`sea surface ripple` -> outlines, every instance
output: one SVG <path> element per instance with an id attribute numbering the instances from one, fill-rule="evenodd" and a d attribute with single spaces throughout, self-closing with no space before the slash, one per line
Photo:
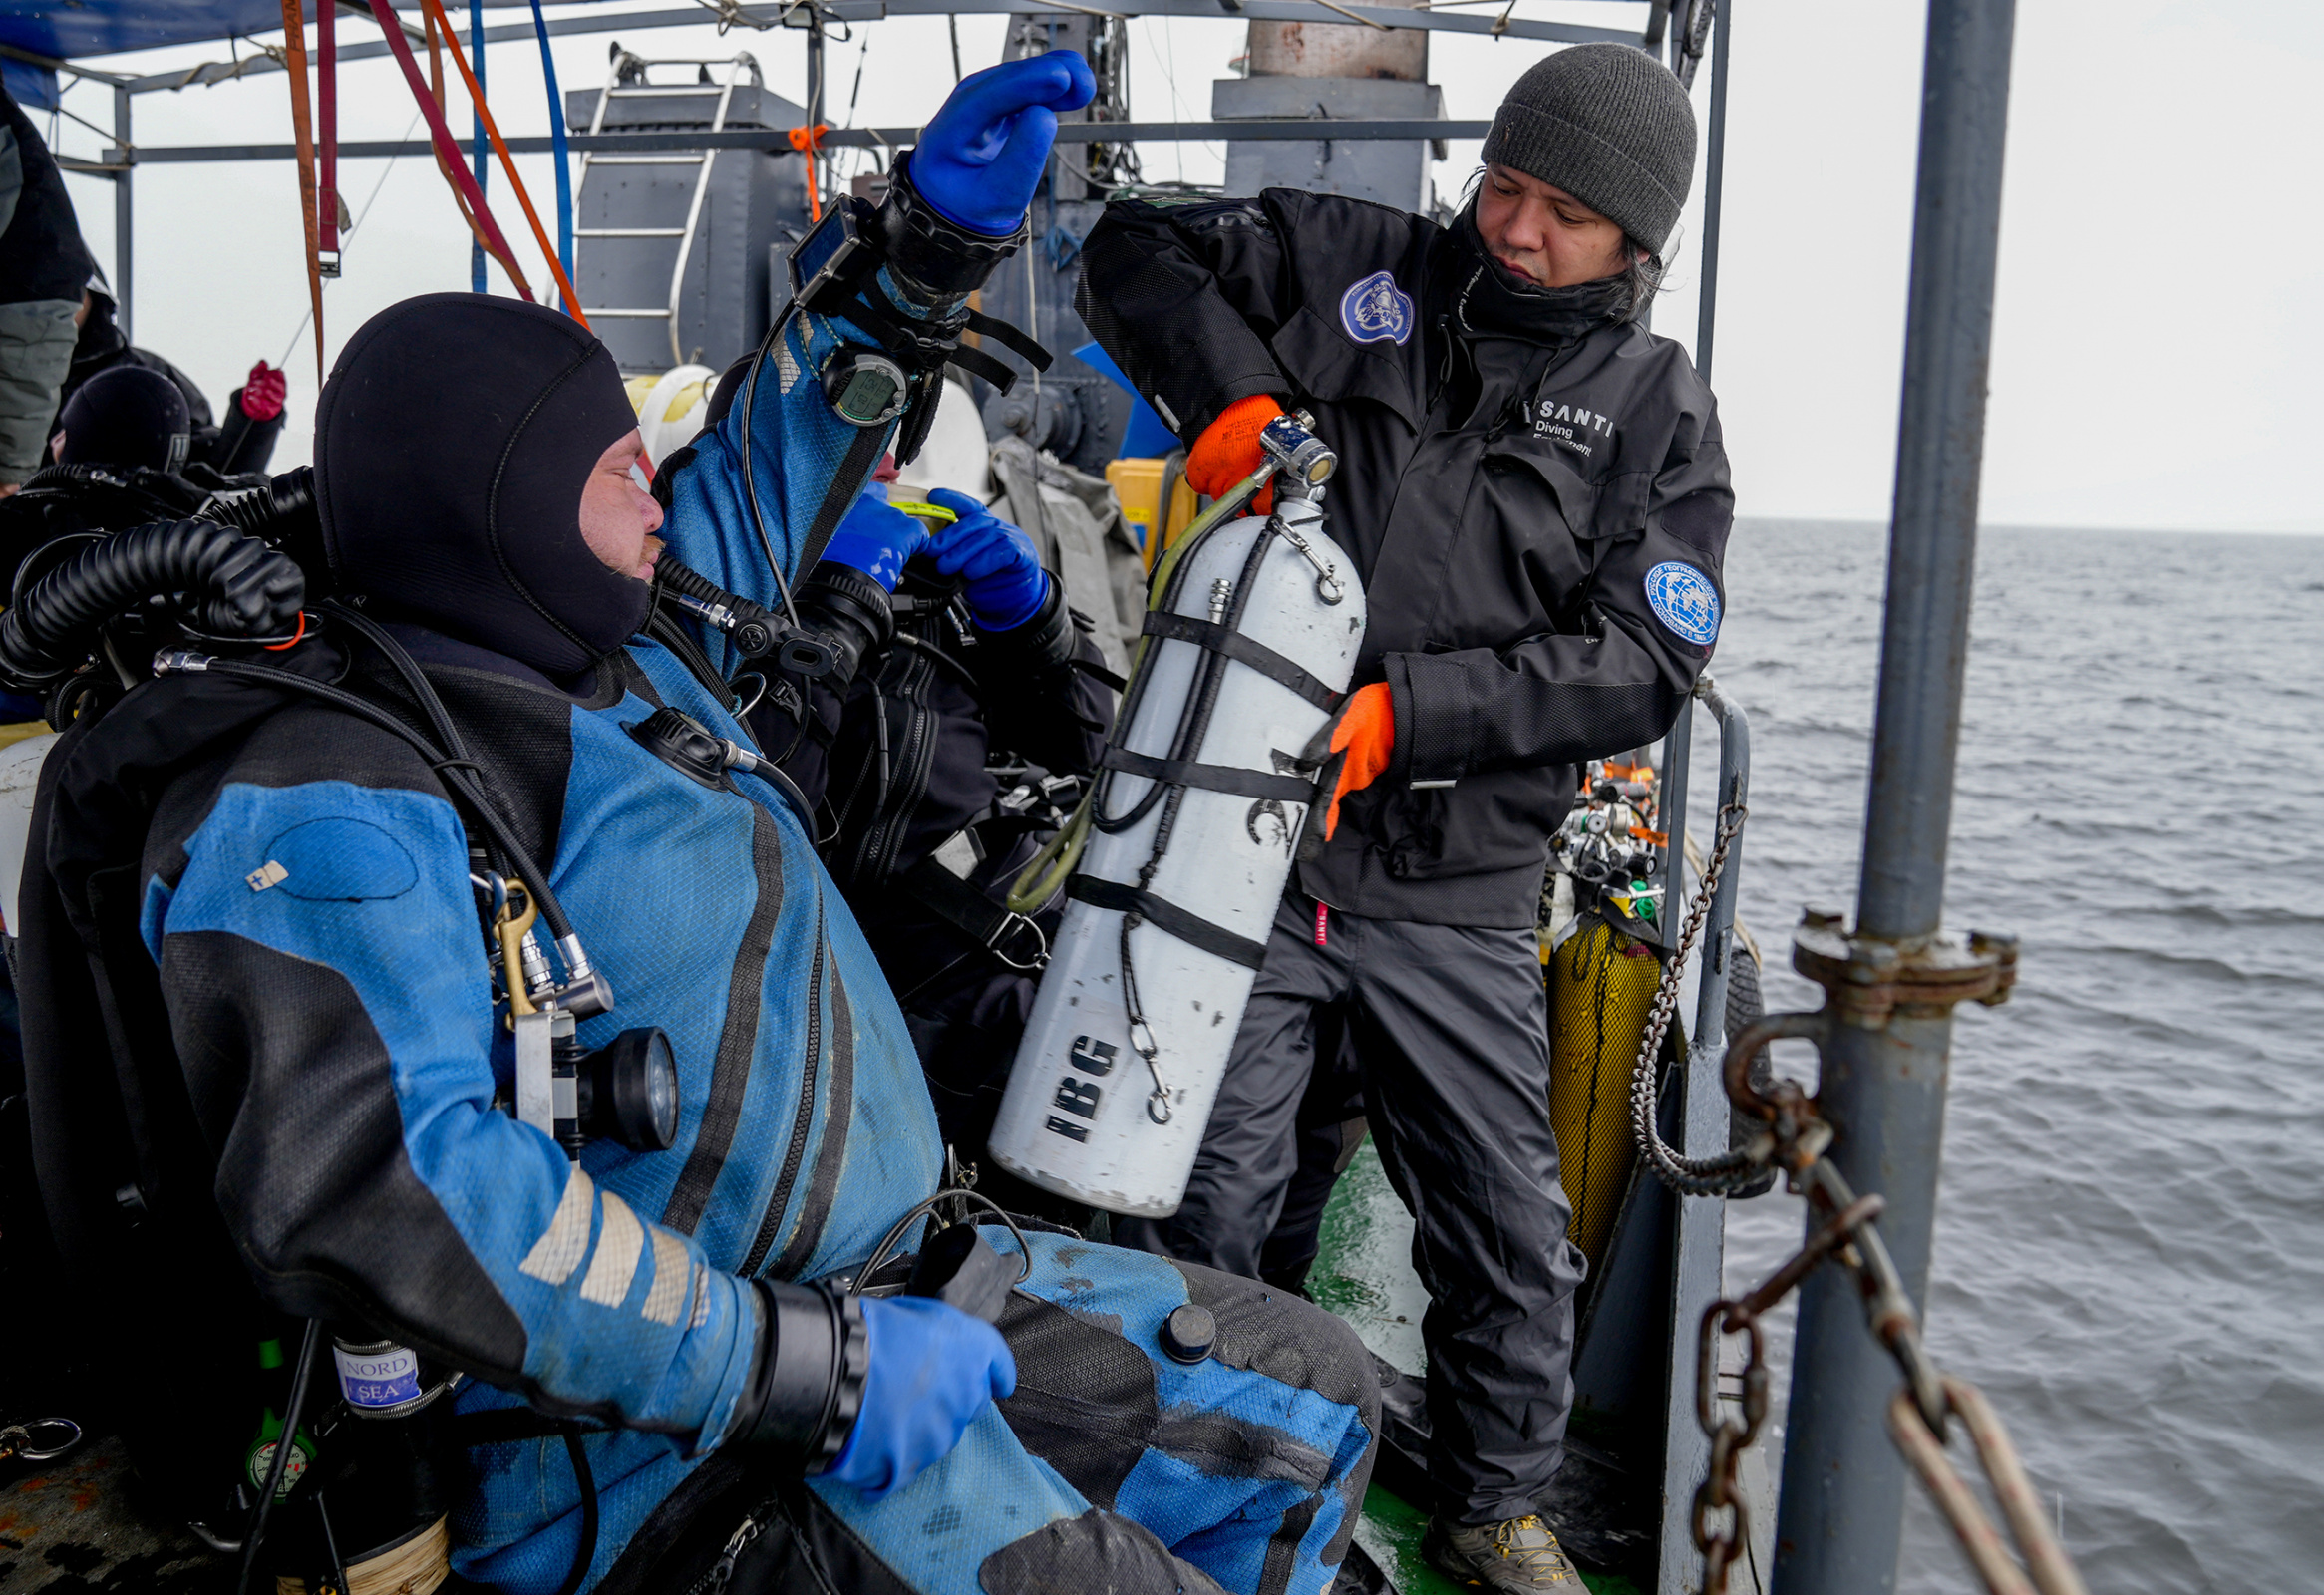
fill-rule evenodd
<path id="1" fill-rule="evenodd" d="M 2023 938 L 2019 985 L 2005 1008 L 1965 1008 L 1956 1030 L 1927 1335 L 1935 1356 L 1995 1400 L 2093 1591 L 2244 1592 L 2315 1588 L 2324 1536 L 2324 539 L 1988 529 L 1979 554 L 1946 909 L 1948 926 L 2013 930 Z M 1789 969 L 1788 937 L 1803 902 L 1854 903 L 1886 547 L 1881 528 L 1764 521 L 1739 524 L 1728 555 L 1729 613 L 1713 671 L 1752 714 L 1755 759 L 1742 904 L 1767 953 L 1770 1008 L 1814 1007 L 1821 995 Z M 1801 1205 L 1779 1194 L 1730 1211 L 1727 1271 L 1731 1289 L 1755 1284 L 1798 1242 Z M 1913 1490 L 1899 1589 L 1919 1595 L 1976 1588 L 1946 1530 Z M 1694 792 L 1712 791 L 1716 739 L 1701 718 Z M 1805 1054 L 1779 1053 L 1780 1068 L 1808 1073 Z M 1702 834 L 1710 815 L 1700 795 L 1689 822 Z"/>

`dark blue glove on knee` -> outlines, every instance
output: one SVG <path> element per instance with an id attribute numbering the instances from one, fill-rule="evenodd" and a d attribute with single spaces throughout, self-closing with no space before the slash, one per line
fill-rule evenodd
<path id="1" fill-rule="evenodd" d="M 949 1453 L 989 1402 L 1011 1396 L 1017 1383 L 1013 1357 L 996 1328 L 930 1297 L 864 1298 L 861 1303 L 867 1334 L 867 1371 L 859 1411 L 845 1445 L 826 1475 L 850 1484 L 874 1500 L 902 1486 Z"/>
<path id="2" fill-rule="evenodd" d="M 910 181 L 939 213 L 961 227 L 992 237 L 1015 232 L 1043 174 L 1055 135 L 1057 112 L 1081 109 L 1095 97 L 1095 80 L 1089 65 L 1078 53 L 1063 49 L 981 70 L 961 81 L 925 128 L 909 161 Z"/>
<path id="3" fill-rule="evenodd" d="M 947 489 L 936 489 L 929 494 L 929 501 L 955 512 L 957 520 L 931 537 L 928 550 L 942 575 L 967 577 L 964 596 L 975 624 L 985 631 L 1009 631 L 1038 616 L 1048 596 L 1049 578 L 1029 537 L 1021 529 L 997 518 L 971 496 Z"/>
<path id="4" fill-rule="evenodd" d="M 841 519 L 823 551 L 822 558 L 848 565 L 871 577 L 892 594 L 906 562 L 928 540 L 924 524 L 867 490 Z"/>

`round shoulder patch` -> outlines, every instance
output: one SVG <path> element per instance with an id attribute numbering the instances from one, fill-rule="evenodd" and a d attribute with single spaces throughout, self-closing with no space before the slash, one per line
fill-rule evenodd
<path id="1" fill-rule="evenodd" d="M 304 821 L 279 834 L 267 847 L 267 862 L 257 876 L 269 875 L 285 896 L 307 900 L 354 902 L 397 898 L 409 892 L 418 882 L 418 868 L 408 849 L 386 829 L 365 819 L 335 816 Z"/>
<path id="2" fill-rule="evenodd" d="M 1721 602 L 1715 585 L 1701 570 L 1682 562 L 1664 562 L 1653 567 L 1644 577 L 1644 589 L 1651 608 L 1663 625 L 1677 636 L 1695 645 L 1707 647 L 1716 642 L 1721 620 Z"/>
<path id="3" fill-rule="evenodd" d="M 1402 346 L 1409 338 L 1416 320 L 1413 302 L 1387 270 L 1380 270 L 1360 280 L 1347 289 L 1340 302 L 1340 313 L 1344 328 L 1353 340 L 1364 343 L 1387 340 Z"/>

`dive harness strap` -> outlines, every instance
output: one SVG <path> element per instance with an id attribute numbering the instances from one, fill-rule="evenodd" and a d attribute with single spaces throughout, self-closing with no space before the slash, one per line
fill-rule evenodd
<path id="1" fill-rule="evenodd" d="M 1187 944 L 1256 972 L 1264 964 L 1265 944 L 1239 935 L 1139 887 L 1079 873 L 1067 880 L 1066 895 L 1097 908 L 1135 914 Z"/>
<path id="2" fill-rule="evenodd" d="M 1143 633 L 1167 640 L 1183 641 L 1234 660 L 1281 684 L 1326 714 L 1336 713 L 1345 698 L 1289 659 L 1231 627 L 1171 611 L 1154 610 L 1145 615 Z"/>
<path id="3" fill-rule="evenodd" d="M 1122 748 L 1108 747 L 1101 760 L 1101 768 L 1175 786 L 1189 787 L 1236 797 L 1309 804 L 1316 797 L 1313 778 L 1272 774 L 1236 767 L 1209 765 L 1180 760 L 1159 759 Z"/>
<path id="4" fill-rule="evenodd" d="M 934 914 L 953 925 L 1012 969 L 1037 974 L 1048 962 L 1046 940 L 1033 920 L 990 900 L 930 855 L 895 879 Z"/>

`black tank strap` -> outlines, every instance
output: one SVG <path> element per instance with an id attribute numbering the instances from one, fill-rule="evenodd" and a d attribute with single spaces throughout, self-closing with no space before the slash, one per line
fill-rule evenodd
<path id="1" fill-rule="evenodd" d="M 988 899 L 930 855 L 897 877 L 894 883 L 903 887 L 926 908 L 958 929 L 1014 969 L 1037 973 L 1047 962 L 1046 940 L 1032 920 Z"/>
<path id="2" fill-rule="evenodd" d="M 1099 908 L 1135 914 L 1189 945 L 1255 971 L 1264 964 L 1265 943 L 1245 938 L 1139 887 L 1078 873 L 1068 879 L 1067 896 Z"/>
<path id="3" fill-rule="evenodd" d="M 1101 761 L 1102 768 L 1168 784 L 1246 798 L 1304 803 L 1312 801 L 1315 796 L 1313 779 L 1264 773 L 1243 768 L 1200 764 L 1188 761 L 1155 758 L 1129 750 L 1108 747 Z"/>
<path id="4" fill-rule="evenodd" d="M 1149 636 L 1188 642 L 1239 662 L 1290 689 L 1327 714 L 1336 712 L 1346 695 L 1333 691 L 1296 663 L 1235 629 L 1198 618 L 1165 611 L 1149 611 L 1142 630 Z"/>

